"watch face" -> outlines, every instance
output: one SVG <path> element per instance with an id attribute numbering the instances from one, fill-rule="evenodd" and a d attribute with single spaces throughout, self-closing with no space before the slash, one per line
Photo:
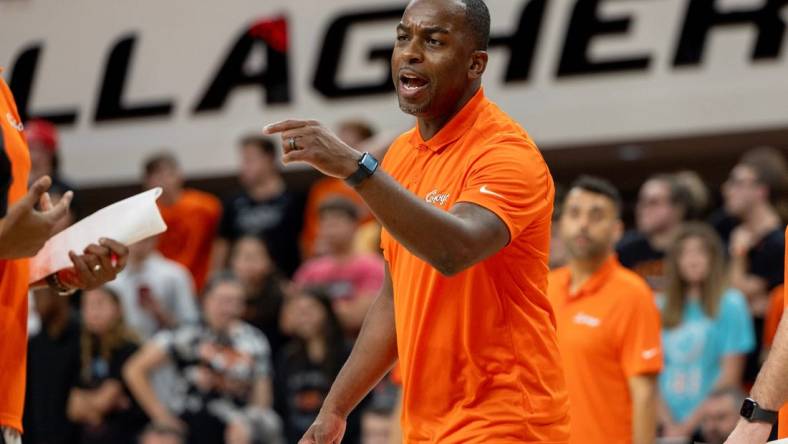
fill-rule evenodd
<path id="1" fill-rule="evenodd" d="M 742 417 L 747 418 L 751 418 L 755 410 L 755 404 L 752 400 L 748 399 L 746 399 L 743 403 L 740 413 Z"/>

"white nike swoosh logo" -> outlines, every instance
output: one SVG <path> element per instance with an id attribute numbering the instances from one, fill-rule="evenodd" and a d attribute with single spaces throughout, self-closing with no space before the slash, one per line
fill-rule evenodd
<path id="1" fill-rule="evenodd" d="M 659 349 L 657 348 L 653 348 L 642 352 L 642 357 L 647 360 L 651 359 L 655 357 L 659 354 Z"/>
<path id="2" fill-rule="evenodd" d="M 486 185 L 485 185 L 480 188 L 480 192 L 484 194 L 492 195 L 500 198 L 505 199 L 505 197 L 488 189 Z"/>

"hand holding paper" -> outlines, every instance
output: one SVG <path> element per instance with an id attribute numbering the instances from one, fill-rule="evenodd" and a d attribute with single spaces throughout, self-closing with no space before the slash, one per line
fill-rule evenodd
<path id="1" fill-rule="evenodd" d="M 161 188 L 156 188 L 113 204 L 100 210 L 51 238 L 40 252 L 30 262 L 30 282 L 35 283 L 55 272 L 73 268 L 73 272 L 65 273 L 67 286 L 83 288 L 92 288 L 111 280 L 124 265 L 127 252 L 126 246 L 165 231 L 166 227 L 156 205 L 156 200 L 161 194 Z M 113 252 L 118 263 L 112 264 Z M 99 239 L 103 239 L 99 246 Z"/>

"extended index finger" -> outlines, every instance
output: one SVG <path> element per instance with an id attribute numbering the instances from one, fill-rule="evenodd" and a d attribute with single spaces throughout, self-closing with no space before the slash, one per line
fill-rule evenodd
<path id="1" fill-rule="evenodd" d="M 270 135 L 290 130 L 304 127 L 309 125 L 313 122 L 309 120 L 304 120 L 288 119 L 290 120 L 285 120 L 266 125 L 263 129 L 264 134 Z"/>

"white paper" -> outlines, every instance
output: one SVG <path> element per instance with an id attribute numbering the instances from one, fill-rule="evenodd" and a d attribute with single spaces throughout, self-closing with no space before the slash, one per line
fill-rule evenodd
<path id="1" fill-rule="evenodd" d="M 100 238 L 110 238 L 125 245 L 129 245 L 163 232 L 167 229 L 155 202 L 162 193 L 161 188 L 155 188 L 105 207 L 51 238 L 30 262 L 30 283 L 37 282 L 52 273 L 72 267 L 72 263 L 69 257 L 69 250 L 81 254 L 88 245 L 98 243 Z"/>

